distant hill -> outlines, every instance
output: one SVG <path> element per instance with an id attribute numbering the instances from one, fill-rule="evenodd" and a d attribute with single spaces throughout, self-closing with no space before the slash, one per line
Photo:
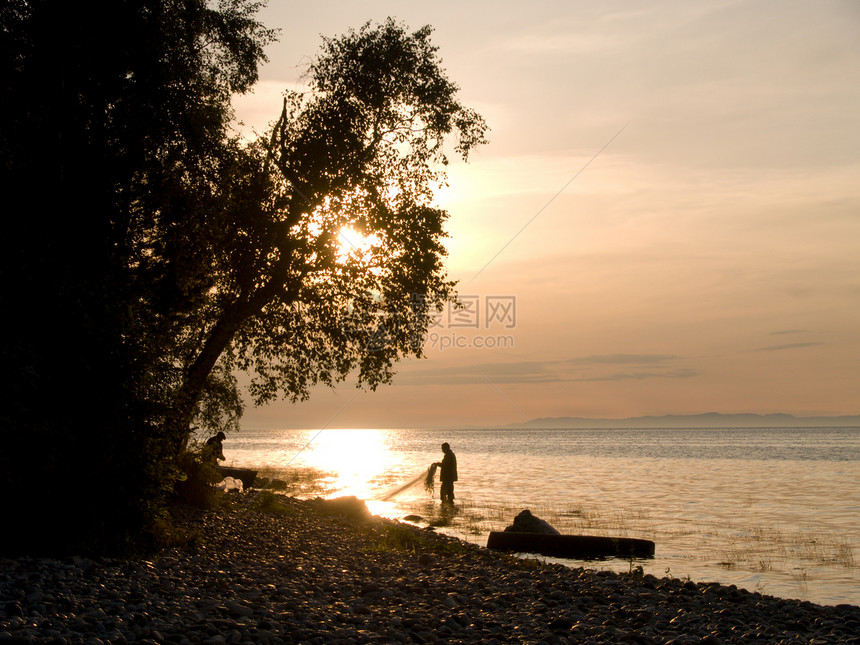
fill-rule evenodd
<path id="1" fill-rule="evenodd" d="M 692 415 L 673 415 L 633 417 L 622 419 L 588 418 L 571 417 L 539 418 L 526 422 L 510 424 L 507 428 L 737 428 L 800 427 L 860 427 L 860 415 L 831 417 L 798 417 L 788 414 L 736 414 L 707 413 Z"/>

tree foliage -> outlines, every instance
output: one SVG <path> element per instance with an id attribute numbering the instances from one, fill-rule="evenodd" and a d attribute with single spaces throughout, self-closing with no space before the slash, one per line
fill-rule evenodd
<path id="1" fill-rule="evenodd" d="M 31 546 L 34 532 L 47 549 L 71 543 L 54 527 L 75 523 L 80 543 L 97 549 L 102 535 L 112 546 L 135 536 L 158 513 L 193 423 L 214 430 L 235 427 L 243 409 L 234 374 L 241 369 L 254 374 L 250 392 L 258 404 L 282 395 L 299 401 L 318 383 L 333 384 L 357 372 L 359 386 L 373 388 L 391 380 L 394 364 L 404 356 L 419 355 L 432 314 L 455 295 L 443 268 L 445 212 L 432 206 L 433 188 L 444 179 L 448 135 L 454 135 L 452 152 L 463 156 L 485 140 L 484 120 L 457 101 L 458 88 L 446 77 L 427 27 L 411 33 L 392 19 L 326 41 L 307 73 L 305 92 L 286 92 L 279 120 L 269 132 L 247 144 L 229 132 L 231 94 L 250 89 L 273 33 L 255 20 L 258 3 L 223 0 L 214 8 L 203 0 L 116 0 L 79 5 L 49 0 L 14 0 L 1 9 L 3 189 L 14 207 L 15 250 L 2 259 L 3 311 L 14 312 L 2 352 L 4 375 L 2 485 L 19 513 L 47 491 L 61 503 L 56 515 L 9 540 Z M 353 247 L 343 241 L 347 228 L 357 235 Z"/>
<path id="2" fill-rule="evenodd" d="M 0 257 L 5 335 L 0 354 L 4 385 L 0 419 L 4 444 L 0 456 L 0 487 L 12 528 L 1 536 L 7 549 L 41 550 L 119 548 L 139 539 L 141 530 L 154 518 L 173 471 L 173 451 L 161 423 L 170 407 L 188 329 L 183 320 L 196 318 L 212 255 L 218 253 L 219 236 L 208 219 L 221 166 L 233 163 L 227 144 L 231 94 L 248 89 L 257 79 L 257 66 L 273 34 L 254 19 L 257 5 L 239 0 L 223 0 L 214 8 L 204 0 L 105 0 L 75 4 L 56 0 L 9 0 L 0 8 L 0 123 L 0 175 L 8 251 Z"/>
<path id="3" fill-rule="evenodd" d="M 458 89 L 443 73 L 427 27 L 411 33 L 391 19 L 380 26 L 367 25 L 338 39 L 326 39 L 322 54 L 309 67 L 306 93 L 286 92 L 281 116 L 267 137 L 240 151 L 241 164 L 230 184 L 228 201 L 237 199 L 229 237 L 233 242 L 211 302 L 215 316 L 189 372 L 191 379 L 198 364 L 204 369 L 226 349 L 235 365 L 256 374 L 251 388 L 258 404 L 284 393 L 293 399 L 306 398 L 313 384 L 338 382 L 357 369 L 359 385 L 372 388 L 391 379 L 393 363 L 407 355 L 419 355 L 431 316 L 453 297 L 452 284 L 445 278 L 443 237 L 446 213 L 432 206 L 433 188 L 444 181 L 445 139 L 452 132 L 456 135 L 455 152 L 465 155 L 484 140 L 484 120 L 455 100 Z M 343 240 L 344 228 L 356 232 L 363 242 L 353 249 Z"/>

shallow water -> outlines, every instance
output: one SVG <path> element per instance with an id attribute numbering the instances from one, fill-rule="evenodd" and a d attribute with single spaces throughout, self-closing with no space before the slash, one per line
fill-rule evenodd
<path id="1" fill-rule="evenodd" d="M 656 558 L 647 560 L 557 561 L 576 566 L 623 571 L 641 567 L 645 573 L 719 582 L 782 597 L 803 599 L 823 604 L 860 603 L 860 429 L 856 428 L 792 429 L 455 430 L 244 430 L 224 442 L 229 465 L 273 468 L 285 478 L 299 472 L 322 471 L 289 492 L 297 496 L 356 495 L 367 501 L 373 512 L 392 518 L 416 513 L 446 532 L 485 546 L 490 530 L 503 530 L 520 510 L 528 508 L 564 533 L 640 537 L 656 542 Z M 457 502 L 452 510 L 443 507 L 419 483 L 385 502 L 380 499 L 407 481 L 417 478 L 433 462 L 441 459 L 440 443 L 447 441 L 458 456 L 460 481 L 456 485 Z"/>

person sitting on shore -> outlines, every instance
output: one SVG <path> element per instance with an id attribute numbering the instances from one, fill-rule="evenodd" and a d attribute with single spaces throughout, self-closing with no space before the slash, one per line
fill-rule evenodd
<path id="1" fill-rule="evenodd" d="M 223 452 L 223 442 L 226 436 L 223 432 L 219 431 L 216 435 L 207 439 L 202 451 L 203 461 L 213 467 L 218 466 L 218 461 L 224 461 L 225 459 Z"/>

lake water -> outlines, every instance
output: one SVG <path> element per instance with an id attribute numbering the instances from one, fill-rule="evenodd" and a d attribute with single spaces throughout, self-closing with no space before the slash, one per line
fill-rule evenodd
<path id="1" fill-rule="evenodd" d="M 656 557 L 648 560 L 559 561 L 573 566 L 624 571 L 639 567 L 646 573 L 730 584 L 771 595 L 828 604 L 860 604 L 860 428 L 797 428 L 789 429 L 435 430 L 246 430 L 228 437 L 224 447 L 228 465 L 268 468 L 290 484 L 289 494 L 299 497 L 356 495 L 365 500 L 374 513 L 395 519 L 414 513 L 444 532 L 484 546 L 490 530 L 503 530 L 520 510 L 528 508 L 564 533 L 646 538 L 656 542 Z M 454 508 L 443 507 L 438 500 L 438 480 L 433 497 L 423 488 L 421 475 L 433 461 L 441 461 L 440 443 L 447 440 L 458 457 L 459 474 Z M 414 479 L 418 483 L 384 501 L 395 490 Z"/>

